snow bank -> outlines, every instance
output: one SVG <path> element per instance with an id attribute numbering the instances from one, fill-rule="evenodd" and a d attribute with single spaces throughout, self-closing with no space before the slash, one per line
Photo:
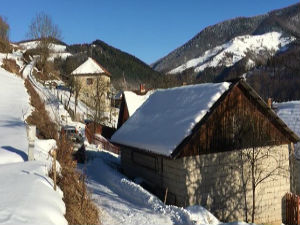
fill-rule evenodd
<path id="1" fill-rule="evenodd" d="M 163 90 L 159 90 L 152 94 L 148 99 L 135 113 L 112 137 L 113 142 L 142 149 L 148 150 L 155 153 L 170 156 L 175 148 L 179 145 L 184 138 L 191 134 L 193 128 L 206 114 L 212 106 L 229 87 L 231 83 L 225 82 L 222 83 L 212 84 L 213 83 L 186 86 Z"/>
<path id="2" fill-rule="evenodd" d="M 48 155 L 48 151 L 54 148 L 56 144 L 54 140 L 36 140 L 34 152 L 35 161 L 27 162 L 27 152 L 28 146 L 26 128 L 24 121 L 31 110 L 29 103 L 29 98 L 22 79 L 0 68 L 0 82 L 1 86 L 0 91 L 0 164 L 0 194 L 1 198 L 0 205 L 0 224 L 43 224 L 48 225 L 53 224 L 68 224 L 64 217 L 65 211 L 65 206 L 62 200 L 62 193 L 60 190 L 54 191 L 52 180 L 48 177 L 48 173 L 51 163 L 51 159 Z"/>
<path id="3" fill-rule="evenodd" d="M 28 146 L 26 130 L 26 126 L 24 121 L 28 114 L 31 113 L 31 108 L 29 104 L 29 97 L 27 92 L 24 86 L 24 81 L 20 78 L 13 74 L 8 72 L 2 68 L 0 68 L 0 82 L 1 86 L 0 91 L 0 109 L 1 107 L 0 114 L 0 164 L 10 163 L 17 162 L 21 162 L 27 160 L 27 152 Z"/>
<path id="4" fill-rule="evenodd" d="M 62 193 L 58 191 L 56 193 L 53 189 L 53 184 L 51 179 L 47 175 L 48 171 L 45 167 L 44 164 L 38 161 L 30 161 L 32 162 L 19 163 L 15 163 L 7 165 L 0 165 L 0 194 L 1 198 L 0 205 L 0 224 L 9 224 L 13 225 L 18 224 L 24 224 L 37 225 L 42 224 L 46 225 L 55 224 L 59 224 L 63 225 L 68 223 L 63 216 L 65 213 L 65 206 L 62 200 Z"/>
<path id="5" fill-rule="evenodd" d="M 220 224 L 220 222 L 216 217 L 203 207 L 198 205 L 193 205 L 195 206 L 190 206 L 186 208 L 190 216 L 190 219 L 193 221 L 195 221 L 195 224 Z"/>

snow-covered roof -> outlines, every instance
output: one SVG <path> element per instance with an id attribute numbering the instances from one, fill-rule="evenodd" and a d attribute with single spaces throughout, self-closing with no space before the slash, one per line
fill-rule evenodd
<path id="1" fill-rule="evenodd" d="M 300 136 L 300 101 L 288 101 L 290 102 L 275 103 L 274 106 L 275 106 L 277 115 L 287 124 L 287 126 L 299 136 Z M 300 158 L 300 144 L 299 142 L 295 145 L 297 157 Z"/>
<path id="2" fill-rule="evenodd" d="M 150 151 L 161 155 L 170 156 L 175 148 L 181 143 L 184 138 L 191 134 L 193 127 L 198 123 L 199 123 L 213 105 L 229 87 L 231 83 L 225 82 L 221 83 L 210 83 L 186 86 L 162 90 L 158 90 L 151 95 L 147 100 L 112 137 L 112 141 L 116 143 L 133 147 Z"/>
<path id="3" fill-rule="evenodd" d="M 148 91 L 147 93 L 143 95 L 139 95 L 131 91 L 125 91 L 124 93 L 124 97 L 127 105 L 129 116 L 129 117 L 133 115 L 136 110 L 145 102 L 154 91 L 152 90 L 153 91 Z"/>
<path id="4" fill-rule="evenodd" d="M 74 75 L 78 75 L 93 74 L 105 74 L 109 75 L 109 73 L 94 60 L 93 59 L 89 57 L 86 61 L 77 68 L 70 74 Z"/>
<path id="5" fill-rule="evenodd" d="M 295 132 L 299 137 L 300 135 L 300 101 L 292 101 L 288 102 L 276 103 L 273 105 L 277 108 L 276 111 L 278 116 L 287 124 L 289 128 Z"/>

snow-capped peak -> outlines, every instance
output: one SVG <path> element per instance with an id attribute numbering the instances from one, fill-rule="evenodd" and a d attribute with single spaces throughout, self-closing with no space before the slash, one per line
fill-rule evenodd
<path id="1" fill-rule="evenodd" d="M 237 62 L 244 58 L 248 52 L 252 52 L 258 54 L 263 51 L 268 51 L 273 54 L 280 50 L 290 43 L 296 38 L 292 37 L 284 37 L 281 33 L 277 32 L 271 32 L 260 35 L 247 35 L 239 36 L 234 38 L 228 42 L 222 45 L 217 46 L 212 49 L 208 50 L 203 54 L 199 57 L 192 59 L 168 72 L 170 74 L 180 73 L 189 68 L 194 68 L 194 72 L 202 72 L 205 68 L 210 67 L 224 66 L 228 67 L 233 65 Z"/>

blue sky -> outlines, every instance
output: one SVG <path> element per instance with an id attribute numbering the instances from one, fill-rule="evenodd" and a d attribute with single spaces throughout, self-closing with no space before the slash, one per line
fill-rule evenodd
<path id="1" fill-rule="evenodd" d="M 30 23 L 35 14 L 42 11 L 51 16 L 53 20 L 61 29 L 64 42 L 68 44 L 81 43 L 89 43 L 97 39 L 104 41 L 109 44 L 124 51 L 134 55 L 147 63 L 152 63 L 186 42 L 204 28 L 222 21 L 239 16 L 252 16 L 265 13 L 271 10 L 284 7 L 299 2 L 298 0 L 180 0 L 109 0 L 105 1 L 99 0 L 53 0 L 49 1 L 43 0 L 15 0 L 1 2 L 0 15 L 5 17 L 11 28 L 10 35 L 11 41 L 18 41 L 26 39 L 26 34 Z"/>

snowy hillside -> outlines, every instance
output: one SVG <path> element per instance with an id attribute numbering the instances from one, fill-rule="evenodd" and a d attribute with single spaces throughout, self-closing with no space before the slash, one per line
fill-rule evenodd
<path id="1" fill-rule="evenodd" d="M 65 59 L 69 56 L 72 56 L 72 54 L 66 51 L 66 45 L 58 44 L 50 44 L 50 48 L 49 46 L 50 51 L 50 55 L 48 59 L 50 61 L 54 61 L 54 59 L 59 57 L 63 59 Z M 23 42 L 18 44 L 18 45 L 23 51 L 36 48 L 38 45 L 38 41 L 30 41 L 26 42 Z"/>
<path id="2" fill-rule="evenodd" d="M 206 51 L 204 54 L 199 57 L 192 59 L 168 72 L 170 74 L 180 73 L 189 68 L 194 68 L 194 72 L 202 72 L 205 68 L 210 67 L 224 66 L 228 67 L 233 65 L 245 57 L 247 53 L 254 53 L 258 55 L 267 51 L 273 54 L 283 49 L 287 45 L 292 42 L 294 38 L 281 36 L 283 35 L 278 32 L 271 32 L 260 35 L 249 35 L 239 36 L 234 38 L 230 41 L 224 44 L 211 49 Z M 253 61 L 250 59 L 247 65 L 250 67 L 255 65 Z"/>
<path id="3" fill-rule="evenodd" d="M 210 51 L 215 48 L 223 45 L 231 41 L 235 38 L 247 35 L 262 35 L 271 32 L 277 32 L 284 33 L 285 35 L 290 37 L 298 35 L 300 31 L 299 20 L 299 12 L 300 4 L 298 3 L 284 8 L 271 11 L 265 14 L 249 17 L 239 17 L 227 20 L 207 27 L 202 30 L 184 44 L 178 47 L 168 54 L 151 65 L 156 71 L 164 72 L 168 72 L 183 65 L 188 61 L 194 59 L 204 56 L 205 52 Z"/>

